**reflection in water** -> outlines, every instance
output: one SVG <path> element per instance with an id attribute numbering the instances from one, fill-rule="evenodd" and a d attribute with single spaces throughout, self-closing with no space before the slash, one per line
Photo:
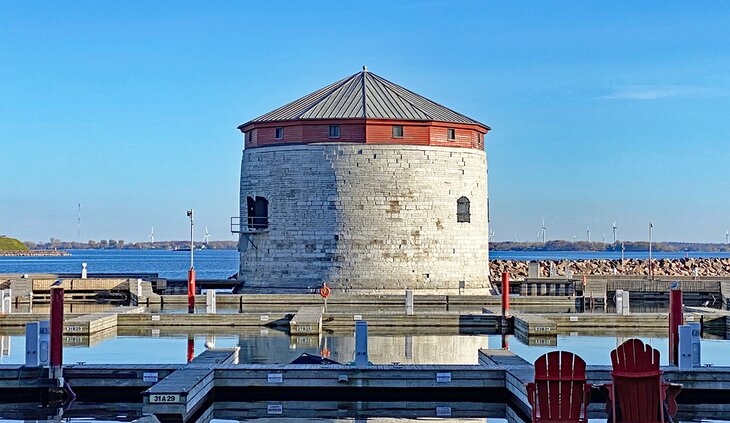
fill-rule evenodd
<path id="1" fill-rule="evenodd" d="M 64 336 L 64 357 L 66 363 L 85 362 L 91 364 L 131 363 L 146 364 L 184 363 L 209 347 L 227 348 L 240 346 L 240 363 L 289 363 L 304 353 L 324 356 L 341 363 L 352 362 L 355 347 L 354 333 L 346 330 L 314 336 L 290 336 L 285 332 L 276 329 L 219 327 L 203 329 L 149 328 L 119 327 L 90 336 Z M 450 331 L 440 331 L 435 328 L 400 328 L 396 333 L 390 329 L 373 327 L 369 334 L 369 360 L 376 364 L 402 363 L 407 364 L 477 364 L 479 348 L 501 349 L 506 347 L 529 362 L 546 352 L 558 349 L 574 352 L 584 358 L 588 364 L 610 365 L 609 352 L 629 337 L 638 337 L 660 351 L 662 363 L 668 362 L 666 331 L 648 332 L 644 330 L 608 332 L 603 331 L 581 332 L 549 337 L 533 337 L 526 339 L 510 335 L 463 334 L 454 329 Z M 24 344 L 23 327 L 0 329 L 0 362 L 7 364 L 22 364 L 24 360 Z M 702 342 L 703 363 L 730 365 L 730 355 L 726 354 L 728 341 L 721 339 L 710 339 L 707 333 Z"/>

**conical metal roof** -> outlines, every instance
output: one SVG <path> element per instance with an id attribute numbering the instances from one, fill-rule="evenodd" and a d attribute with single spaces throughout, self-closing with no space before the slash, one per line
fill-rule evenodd
<path id="1" fill-rule="evenodd" d="M 297 100 L 256 118 L 239 126 L 241 128 L 253 123 L 313 119 L 378 119 L 446 122 L 478 125 L 490 130 L 488 126 L 445 107 L 389 81 L 369 71 L 364 67 L 362 71 L 324 87 Z"/>

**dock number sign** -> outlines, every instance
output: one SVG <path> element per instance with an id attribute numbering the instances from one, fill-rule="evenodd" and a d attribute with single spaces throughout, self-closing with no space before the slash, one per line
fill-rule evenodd
<path id="1" fill-rule="evenodd" d="M 452 378 L 452 376 L 450 372 L 448 373 L 436 373 L 436 382 L 439 383 L 446 383 L 451 382 Z"/>
<path id="2" fill-rule="evenodd" d="M 179 394 L 152 394 L 149 398 L 149 403 L 179 403 L 181 402 Z"/>

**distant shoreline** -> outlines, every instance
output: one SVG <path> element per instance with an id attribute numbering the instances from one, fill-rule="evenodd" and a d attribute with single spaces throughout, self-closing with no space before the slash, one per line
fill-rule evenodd
<path id="1" fill-rule="evenodd" d="M 0 252 L 0 257 L 17 257 L 40 256 L 69 256 L 71 255 L 68 251 L 52 250 L 4 250 Z"/>
<path id="2" fill-rule="evenodd" d="M 618 241 L 613 243 L 578 241 L 574 242 L 558 240 L 543 242 L 490 242 L 489 247 L 491 251 L 536 252 L 622 252 L 645 252 L 649 250 L 649 243 L 645 241 Z M 712 243 L 672 242 L 654 242 L 651 249 L 656 252 L 730 252 L 730 244 Z"/>

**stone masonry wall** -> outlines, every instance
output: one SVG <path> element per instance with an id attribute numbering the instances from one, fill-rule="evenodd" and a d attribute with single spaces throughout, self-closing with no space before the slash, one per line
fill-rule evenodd
<path id="1" fill-rule="evenodd" d="M 263 196 L 269 200 L 269 231 L 260 234 L 242 235 L 240 243 L 241 259 L 239 276 L 246 286 L 281 292 L 301 292 L 317 288 L 325 281 L 333 288 L 354 292 L 401 292 L 405 287 L 418 289 L 423 293 L 458 293 L 461 280 L 467 293 L 485 293 L 490 286 L 488 276 L 487 165 L 484 151 L 474 149 L 416 146 L 345 144 L 310 144 L 249 149 L 243 152 L 241 179 L 241 218 L 246 222 L 246 196 Z M 470 223 L 457 223 L 457 199 L 464 195 L 470 200 Z"/>

